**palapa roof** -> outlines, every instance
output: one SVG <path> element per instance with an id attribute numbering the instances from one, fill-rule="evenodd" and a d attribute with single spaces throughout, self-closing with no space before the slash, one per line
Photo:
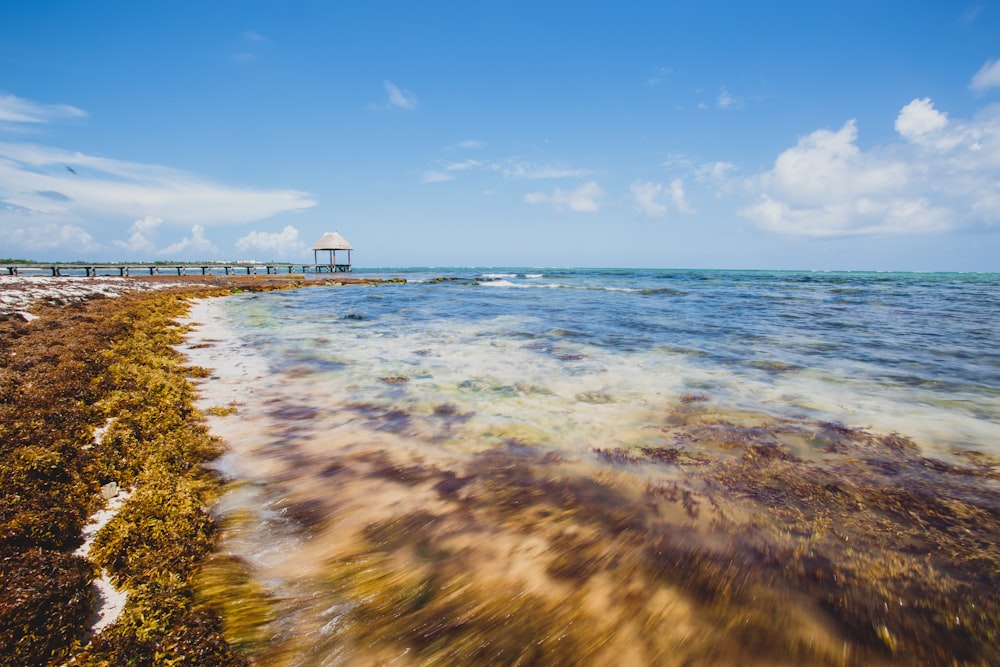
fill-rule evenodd
<path id="1" fill-rule="evenodd" d="M 310 249 L 317 250 L 353 250 L 352 246 L 338 231 L 324 233 L 323 237 Z"/>

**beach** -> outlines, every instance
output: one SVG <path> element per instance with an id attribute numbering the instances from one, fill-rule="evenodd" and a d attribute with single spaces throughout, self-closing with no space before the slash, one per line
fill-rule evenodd
<path id="1" fill-rule="evenodd" d="M 227 645 L 217 616 L 195 604 L 190 578 L 211 551 L 213 527 L 207 509 L 218 481 L 201 466 L 222 451 L 192 406 L 191 376 L 202 371 L 189 367 L 173 349 L 183 333 L 176 323 L 191 297 L 293 286 L 294 280 L 148 280 L 59 277 L 55 279 L 7 278 L 0 281 L 0 507 L 0 665 L 152 663 L 158 655 L 205 664 L 240 665 L 247 662 Z"/>
<path id="2" fill-rule="evenodd" d="M 50 394 L 54 406 L 92 404 L 70 428 L 78 441 L 52 440 L 64 466 L 96 456 L 129 496 L 89 557 L 127 597 L 119 616 L 94 625 L 98 593 L 85 593 L 98 573 L 70 555 L 89 516 L 101 508 L 101 487 L 110 473 L 67 467 L 81 504 L 64 537 L 53 536 L 34 561 L 58 563 L 77 612 L 54 652 L 91 665 L 161 652 L 206 664 L 751 664 L 991 664 L 996 658 L 1000 519 L 997 360 L 991 340 L 996 277 L 548 270 L 412 270 L 357 276 L 365 284 L 272 291 L 297 282 L 200 284 L 64 281 L 52 306 L 27 306 L 0 291 L 7 308 L 4 386 L 39 392 L 45 367 L 68 378 L 64 358 L 85 364 L 66 385 L 70 403 Z M 38 566 L 21 559 L 5 513 L 5 560 L 24 576 Z M 114 354 L 63 351 L 42 340 L 70 341 L 59 327 Z M 9 374 L 29 348 L 37 361 L 21 380 Z M 88 647 L 69 641 L 100 629 Z M 184 573 L 167 586 L 166 572 Z"/>

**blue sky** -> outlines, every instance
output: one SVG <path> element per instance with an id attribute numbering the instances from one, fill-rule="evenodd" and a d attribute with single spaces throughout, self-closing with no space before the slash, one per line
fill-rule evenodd
<path id="1" fill-rule="evenodd" d="M 309 261 L 309 247 L 326 231 L 338 230 L 353 243 L 358 266 L 573 266 L 1000 271 L 1000 2 L 863 1 L 825 2 L 320 2 L 224 1 L 65 2 L 40 0 L 0 4 L 0 256 L 40 259 L 244 259 Z"/>

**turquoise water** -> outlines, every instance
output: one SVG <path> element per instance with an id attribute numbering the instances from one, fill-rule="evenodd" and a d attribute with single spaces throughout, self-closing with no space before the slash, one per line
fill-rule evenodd
<path id="1" fill-rule="evenodd" d="M 414 376 L 405 394 L 417 399 L 420 390 L 462 394 L 461 382 L 477 380 L 502 387 L 531 382 L 561 393 L 615 389 L 639 399 L 642 393 L 702 392 L 738 407 L 794 414 L 906 432 L 932 449 L 1000 448 L 1000 278 L 995 274 L 921 274 L 620 270 L 414 270 L 374 273 L 407 278 L 408 284 L 358 289 L 316 288 L 226 302 L 227 315 L 242 334 L 242 341 L 271 360 L 278 373 L 284 367 L 336 368 L 323 375 L 337 385 L 395 374 Z"/>
<path id="2" fill-rule="evenodd" d="M 577 664 L 679 664 L 880 664 L 885 646 L 902 647 L 901 635 L 928 637 L 903 656 L 926 661 L 948 644 L 901 612 L 909 596 L 934 597 L 891 575 L 900 562 L 925 568 L 937 537 L 907 532 L 925 524 L 895 510 L 941 496 L 1000 517 L 996 461 L 1000 455 L 1000 274 L 939 274 L 537 269 L 374 269 L 357 275 L 406 278 L 406 284 L 330 286 L 230 297 L 200 305 L 193 314 L 209 346 L 188 351 L 195 363 L 218 369 L 203 387 L 206 405 L 233 403 L 238 415 L 210 420 L 232 448 L 219 467 L 235 483 L 216 510 L 228 523 L 221 550 L 243 561 L 276 607 L 255 654 L 265 664 L 451 664 L 531 662 L 501 639 L 519 628 L 556 657 L 562 645 Z M 714 563 L 732 576 L 760 587 L 725 604 L 662 569 L 663 552 L 680 562 Z M 429 622 L 402 592 L 415 585 L 433 602 L 440 591 L 461 591 L 433 617 L 461 617 L 432 641 L 421 634 Z M 836 564 L 847 601 L 835 602 L 808 574 L 817 562 Z M 782 639 L 766 651 L 733 629 L 730 613 Z M 521 628 L 512 619 L 539 616 L 586 631 L 581 637 L 548 627 Z M 970 590 L 998 590 L 950 561 L 935 570 L 969 582 Z M 483 586 L 506 592 L 511 607 L 484 613 Z M 977 610 L 999 601 L 978 592 L 961 600 Z M 843 507 L 829 489 L 861 494 Z M 612 525 L 629 516 L 628 540 Z M 980 534 L 969 547 L 997 542 Z M 625 596 L 632 580 L 647 583 Z"/>

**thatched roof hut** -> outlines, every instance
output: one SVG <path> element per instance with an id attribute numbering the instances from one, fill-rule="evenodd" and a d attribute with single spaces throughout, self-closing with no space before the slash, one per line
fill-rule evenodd
<path id="1" fill-rule="evenodd" d="M 317 271 L 327 268 L 332 272 L 349 272 L 351 269 L 351 263 L 350 254 L 353 249 L 352 245 L 338 232 L 326 232 L 317 243 L 311 248 L 314 252 L 314 263 Z M 347 250 L 347 264 L 338 264 L 336 260 L 336 250 Z M 318 257 L 318 251 L 329 251 L 329 264 L 320 264 Z"/>

